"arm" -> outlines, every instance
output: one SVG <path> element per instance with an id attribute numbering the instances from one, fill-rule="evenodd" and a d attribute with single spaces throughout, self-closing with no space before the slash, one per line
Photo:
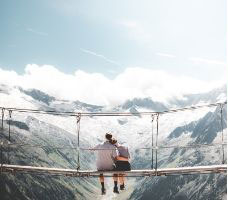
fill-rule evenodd
<path id="1" fill-rule="evenodd" d="M 116 160 L 123 161 L 128 161 L 128 158 L 123 157 L 119 156 L 118 157 L 117 155 Z"/>

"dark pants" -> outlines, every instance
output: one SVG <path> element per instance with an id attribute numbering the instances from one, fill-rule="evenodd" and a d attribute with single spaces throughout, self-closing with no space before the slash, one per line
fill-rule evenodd
<path id="1" fill-rule="evenodd" d="M 130 171 L 131 169 L 130 163 L 127 161 L 118 161 L 115 163 L 116 167 L 115 170 L 118 171 Z"/>

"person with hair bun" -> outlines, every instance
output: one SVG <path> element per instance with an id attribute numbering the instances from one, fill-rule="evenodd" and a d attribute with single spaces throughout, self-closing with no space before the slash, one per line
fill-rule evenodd
<path id="1" fill-rule="evenodd" d="M 114 139 L 110 140 L 110 143 L 116 147 L 118 151 L 119 156 L 117 156 L 115 164 L 116 166 L 115 170 L 118 171 L 129 171 L 131 170 L 131 166 L 129 162 L 130 156 L 128 149 L 126 146 L 118 144 L 116 139 L 112 138 Z M 120 185 L 120 190 L 124 190 L 125 188 L 124 178 L 124 174 L 118 174 Z"/>

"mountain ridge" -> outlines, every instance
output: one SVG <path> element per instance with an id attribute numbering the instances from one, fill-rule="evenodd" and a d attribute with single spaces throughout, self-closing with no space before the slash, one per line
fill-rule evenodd
<path id="1" fill-rule="evenodd" d="M 52 149 L 53 146 L 66 146 L 73 149 L 77 146 L 76 123 L 75 118 L 66 116 L 57 116 L 26 113 L 19 114 L 13 111 L 11 122 L 12 142 L 21 141 L 34 145 L 38 144 L 43 146 L 40 150 L 24 148 L 13 149 L 11 157 L 14 163 L 26 165 L 28 164 L 72 168 L 76 168 L 77 154 L 74 150 L 70 151 L 64 150 Z M 151 147 L 151 118 L 137 115 L 129 117 L 117 117 L 101 118 L 97 117 L 89 118 L 85 117 L 81 119 L 81 132 L 80 143 L 81 147 L 90 148 L 104 140 L 104 134 L 111 131 L 118 140 L 128 143 L 132 159 L 132 169 L 141 169 L 150 168 L 151 162 L 151 150 L 141 150 L 140 147 Z M 49 98 L 45 99 L 48 94 L 44 94 L 44 99 L 42 91 L 38 92 L 34 95 L 31 93 L 17 92 L 12 95 L 12 91 L 5 88 L 5 90 L 0 90 L 0 105 L 5 104 L 11 106 L 13 102 L 18 106 L 26 108 L 32 107 L 37 109 L 63 111 L 88 112 L 120 111 L 122 112 L 161 111 L 169 109 L 172 107 L 190 106 L 195 103 L 197 104 L 208 103 L 221 100 L 217 97 L 227 93 L 224 89 L 219 92 L 209 92 L 213 97 L 206 98 L 207 94 L 202 94 L 202 97 L 193 95 L 188 101 L 178 102 L 168 106 L 160 102 L 156 102 L 149 98 L 137 98 L 127 101 L 121 105 L 110 109 L 103 106 L 92 105 L 77 101 L 62 100 Z M 217 194 L 218 199 L 226 194 L 226 182 L 224 176 L 220 175 L 193 175 L 188 178 L 183 176 L 170 178 L 156 177 L 151 181 L 144 178 L 138 179 L 129 186 L 130 192 L 125 197 L 131 199 L 149 199 L 150 195 L 157 199 L 177 199 L 181 197 L 184 199 L 190 198 L 195 199 L 206 199 L 211 195 L 211 199 Z M 160 116 L 159 123 L 159 145 L 191 145 L 197 142 L 207 142 L 209 145 L 212 141 L 219 142 L 221 138 L 221 128 L 219 122 L 219 109 L 209 108 L 195 111 L 191 114 L 181 113 L 176 113 Z M 83 199 L 100 198 L 98 182 L 89 178 L 83 182 L 76 180 L 72 180 L 68 178 L 50 179 L 47 184 L 43 182 L 44 178 L 38 178 L 28 175 L 18 175 L 14 176 L 5 174 L 2 180 L 3 187 L 0 193 L 7 199 L 13 198 L 13 194 L 17 194 L 18 199 L 44 199 L 43 195 L 39 194 L 39 190 L 45 192 L 50 192 L 47 199 L 54 197 L 57 199 L 64 199 L 63 195 L 69 199 Z M 220 161 L 221 155 L 218 148 L 214 149 L 198 151 L 174 148 L 162 151 L 158 156 L 158 167 L 166 167 L 189 166 L 212 164 Z M 94 155 L 92 152 L 81 152 L 81 167 L 95 168 Z M 9 121 L 7 112 L 4 121 L 4 130 L 0 130 L 1 141 L 7 141 Z M 226 136 L 226 108 L 224 108 L 223 116 L 224 130 Z M 191 195 L 188 191 L 190 187 L 196 190 L 200 185 L 200 192 L 196 192 L 191 189 Z M 4 154 L 4 161 L 7 161 L 7 147 Z M 167 186 L 167 192 L 161 189 Z M 121 197 L 126 194 L 122 193 L 117 197 Z M 12 188 L 17 188 L 14 193 Z M 30 157 L 26 161 L 26 155 Z M 7 187 L 11 189 L 8 192 Z M 25 184 L 22 182 L 26 179 Z M 52 193 L 56 191 L 56 195 Z"/>

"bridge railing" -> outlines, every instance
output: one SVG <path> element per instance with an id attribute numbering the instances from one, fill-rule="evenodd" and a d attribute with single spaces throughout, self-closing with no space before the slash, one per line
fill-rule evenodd
<path id="1" fill-rule="evenodd" d="M 29 162 L 36 166 L 39 163 L 48 166 L 55 163 L 58 167 L 64 166 L 64 159 L 72 161 L 70 166 L 68 163 L 68 168 L 76 169 L 79 170 L 83 161 L 82 156 L 86 156 L 88 151 L 91 152 L 98 151 L 98 149 L 87 148 L 80 145 L 80 134 L 81 118 L 93 116 L 101 117 L 124 116 L 128 117 L 142 115 L 151 116 L 151 122 L 152 126 L 151 135 L 151 146 L 135 149 L 139 154 L 143 151 L 147 152 L 148 157 L 147 161 L 151 168 L 157 170 L 164 162 L 164 158 L 171 159 L 170 155 L 176 151 L 184 151 L 187 149 L 192 149 L 192 151 L 197 151 L 201 149 L 215 148 L 217 151 L 215 155 L 220 155 L 222 164 L 226 163 L 226 148 L 225 137 L 223 131 L 224 127 L 224 123 L 222 118 L 223 114 L 223 107 L 228 103 L 225 102 L 199 106 L 195 106 L 186 108 L 176 109 L 160 112 L 120 113 L 83 113 L 67 112 L 45 111 L 28 109 L 6 108 L 0 107 L 2 113 L 1 124 L 1 140 L 0 144 L 1 158 L 1 164 L 20 164 L 22 165 Z M 221 141 L 217 143 L 207 144 L 192 144 L 183 146 L 179 145 L 169 146 L 163 146 L 158 144 L 159 130 L 159 119 L 161 115 L 192 110 L 196 110 L 205 107 L 216 107 L 220 109 Z M 22 127 L 22 131 L 29 131 L 27 125 L 13 119 L 14 111 L 21 114 L 26 113 L 43 114 L 74 117 L 76 122 L 76 133 L 77 137 L 72 141 L 73 146 L 54 146 L 42 144 L 36 144 L 32 142 L 25 141 L 19 136 L 12 133 L 12 126 L 18 125 Z M 39 155 L 43 155 L 46 153 L 51 156 L 52 152 L 62 155 L 62 161 L 60 155 L 58 158 L 50 157 L 50 161 L 45 159 L 39 158 Z M 24 155 L 21 152 L 25 151 L 32 153 L 28 155 Z M 56 158 L 60 163 L 54 162 Z M 191 161 L 185 164 L 191 165 Z M 204 154 L 209 153 L 204 150 Z M 140 155 L 136 157 L 140 159 Z M 34 149 L 34 154 L 31 150 Z M 208 163 L 215 164 L 209 161 Z M 94 156 L 90 159 L 93 160 Z M 67 153 L 71 151 L 71 154 Z M 173 151 L 169 150 L 173 149 Z M 183 161 L 181 165 L 183 165 Z"/>

